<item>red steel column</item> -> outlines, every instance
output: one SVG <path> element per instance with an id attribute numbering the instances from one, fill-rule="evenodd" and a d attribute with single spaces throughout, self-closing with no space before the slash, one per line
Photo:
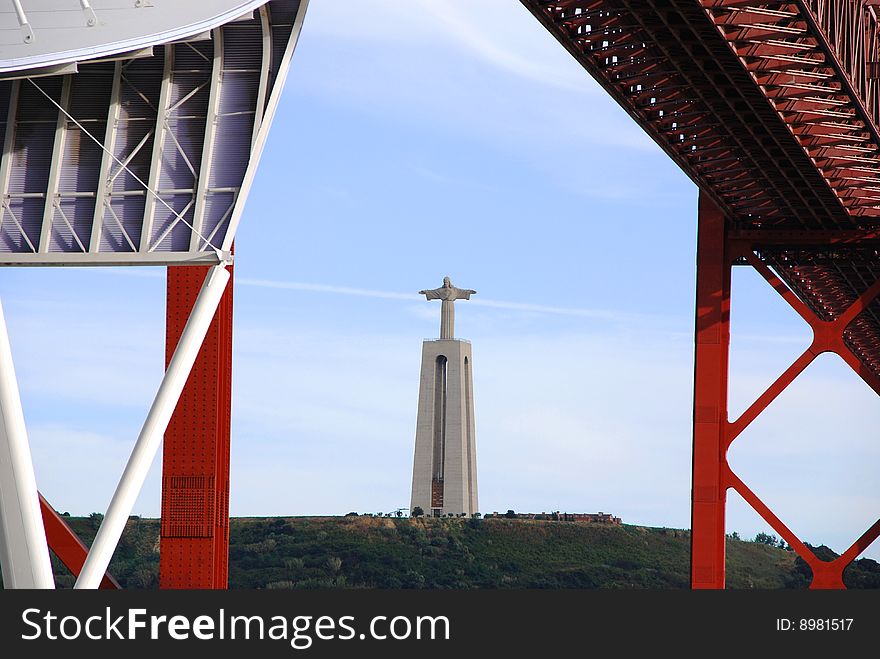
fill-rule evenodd
<path id="1" fill-rule="evenodd" d="M 231 278 L 165 435 L 163 453 L 160 565 L 160 587 L 168 589 L 225 589 L 228 583 L 229 499 L 229 466 L 231 403 L 233 282 Z M 172 355 L 205 277 L 208 268 L 189 266 L 168 267 L 166 327 L 166 366 Z"/>
<path id="2" fill-rule="evenodd" d="M 727 251 L 725 217 L 709 197 L 701 192 L 699 201 L 697 260 L 695 348 L 693 473 L 692 481 L 691 582 L 692 589 L 722 589 L 725 584 L 725 520 L 726 486 L 723 480 L 726 448 L 725 435 L 727 416 L 729 349 L 730 337 L 730 297 L 731 265 Z"/>

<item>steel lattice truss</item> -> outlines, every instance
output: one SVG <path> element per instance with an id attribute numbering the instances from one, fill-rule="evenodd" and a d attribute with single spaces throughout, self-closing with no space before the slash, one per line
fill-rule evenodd
<path id="1" fill-rule="evenodd" d="M 725 211 L 733 226 L 759 237 L 765 228 L 777 231 L 771 244 L 755 243 L 761 254 L 820 317 L 833 318 L 880 276 L 877 246 L 868 240 L 831 249 L 790 249 L 781 236 L 786 228 L 800 231 L 853 230 L 855 235 L 874 227 L 880 214 L 880 79 L 880 62 L 872 59 L 880 41 L 873 9 L 857 0 L 794 2 L 754 2 L 742 0 L 524 0 L 524 4 L 693 180 Z M 874 375 L 880 378 L 880 305 L 875 304 L 848 328 L 845 340 Z"/>
<path id="2" fill-rule="evenodd" d="M 724 587 L 724 511 L 727 488 L 735 489 L 789 542 L 814 570 L 813 587 L 841 587 L 844 567 L 880 534 L 880 521 L 866 532 L 834 563 L 822 563 L 732 471 L 725 456 L 731 443 L 820 353 L 835 352 L 880 394 L 880 166 L 880 27 L 877 0 L 555 0 L 521 0 L 537 18 L 701 189 L 697 287 L 697 322 L 694 419 L 693 548 L 692 582 L 695 587 Z M 727 407 L 730 271 L 732 265 L 752 265 L 809 324 L 815 336 L 810 346 L 740 418 L 729 421 Z"/>
<path id="3" fill-rule="evenodd" d="M 215 263 L 227 257 L 248 186 L 248 171 L 259 159 L 258 139 L 292 33 L 297 3 L 268 2 L 251 16 L 178 41 L 111 56 L 76 61 L 67 75 L 45 75 L 39 70 L 8 71 L 0 77 L 0 146 L 0 265 Z"/>

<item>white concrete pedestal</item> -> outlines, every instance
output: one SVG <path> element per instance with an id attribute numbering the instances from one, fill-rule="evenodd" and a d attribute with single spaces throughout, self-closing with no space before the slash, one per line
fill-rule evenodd
<path id="1" fill-rule="evenodd" d="M 471 343 L 450 338 L 423 342 L 411 503 L 410 512 L 418 506 L 429 516 L 445 516 L 450 513 L 457 515 L 464 513 L 469 516 L 478 511 Z"/>

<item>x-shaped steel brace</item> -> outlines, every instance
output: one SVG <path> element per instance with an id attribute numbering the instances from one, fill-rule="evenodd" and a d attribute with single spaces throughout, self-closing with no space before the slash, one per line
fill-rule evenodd
<path id="1" fill-rule="evenodd" d="M 730 265 L 738 258 L 744 258 L 797 313 L 813 330 L 813 340 L 806 350 L 734 421 L 724 421 L 723 454 L 721 469 L 722 487 L 732 488 L 785 540 L 810 567 L 813 572 L 812 589 L 844 588 L 843 573 L 849 564 L 880 536 L 880 518 L 839 557 L 831 562 L 820 560 L 732 470 L 727 460 L 727 451 L 732 443 L 820 354 L 830 352 L 836 354 L 847 364 L 876 392 L 880 395 L 880 378 L 865 366 L 846 344 L 844 334 L 849 325 L 880 295 L 880 279 L 869 287 L 845 310 L 829 322 L 818 317 L 754 252 L 751 245 L 732 240 L 730 244 Z"/>

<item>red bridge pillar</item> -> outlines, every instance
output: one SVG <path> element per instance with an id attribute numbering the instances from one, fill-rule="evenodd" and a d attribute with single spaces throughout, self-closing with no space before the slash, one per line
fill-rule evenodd
<path id="1" fill-rule="evenodd" d="M 880 378 L 863 364 L 845 339 L 848 328 L 880 294 L 880 280 L 854 295 L 848 306 L 830 318 L 820 318 L 755 252 L 796 247 L 818 253 L 831 247 L 880 242 L 880 235 L 874 230 L 802 231 L 762 229 L 738 232 L 727 225 L 724 215 L 707 196 L 701 193 L 698 222 L 693 470 L 692 493 L 692 557 L 691 584 L 694 589 L 719 589 L 725 587 L 725 509 L 727 488 L 733 489 L 776 531 L 809 566 L 813 574 L 811 589 L 844 589 L 843 575 L 847 566 L 880 535 L 880 519 L 834 561 L 821 561 L 750 488 L 731 468 L 726 459 L 729 447 L 820 354 L 835 353 L 880 395 Z M 734 421 L 728 418 L 731 270 L 735 263 L 753 267 L 812 329 L 813 340 L 803 353 Z"/>
<path id="2" fill-rule="evenodd" d="M 225 589 L 228 582 L 229 492 L 233 295 L 231 278 L 165 435 L 163 453 L 160 564 L 160 587 L 168 589 Z M 168 267 L 166 327 L 166 367 L 176 346 L 205 277 L 208 268 L 188 266 Z"/>
<path id="3" fill-rule="evenodd" d="M 729 346 L 730 342 L 730 302 L 731 262 L 726 239 L 726 221 L 724 215 L 706 195 L 701 193 L 699 203 L 696 298 L 693 465 L 692 498 L 692 585 L 694 589 L 723 588 L 725 581 L 725 518 L 726 488 L 723 478 L 726 450 L 724 436 L 727 417 Z"/>

